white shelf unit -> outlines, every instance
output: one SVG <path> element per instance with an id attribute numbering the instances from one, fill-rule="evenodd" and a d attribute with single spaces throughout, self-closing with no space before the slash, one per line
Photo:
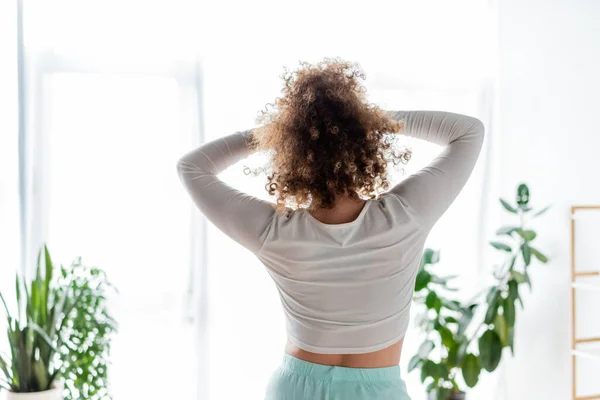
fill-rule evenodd
<path id="1" fill-rule="evenodd" d="M 586 349 L 580 349 L 572 350 L 571 353 L 573 356 L 577 356 L 577 357 L 589 359 L 600 362 L 600 347 L 596 348 Z"/>
<path id="2" fill-rule="evenodd" d="M 573 288 L 585 290 L 591 290 L 600 291 L 600 277 L 588 278 L 577 277 L 575 281 L 570 284 Z"/>
<path id="3" fill-rule="evenodd" d="M 591 400 L 600 399 L 600 394 L 580 396 L 577 395 L 577 358 L 591 359 L 597 362 L 600 369 L 600 336 L 594 337 L 581 338 L 577 336 L 576 325 L 576 293 L 579 291 L 596 291 L 600 292 L 600 271 L 592 270 L 579 271 L 576 267 L 576 259 L 575 255 L 576 247 L 575 222 L 584 218 L 584 214 L 578 211 L 595 211 L 600 212 L 600 205 L 596 206 L 572 206 L 571 209 L 571 334 L 571 359 L 572 371 L 572 400 Z"/>

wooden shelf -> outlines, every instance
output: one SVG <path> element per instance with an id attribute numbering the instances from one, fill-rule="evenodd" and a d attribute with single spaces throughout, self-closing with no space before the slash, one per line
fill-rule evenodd
<path id="1" fill-rule="evenodd" d="M 571 400 L 585 400 L 600 399 L 600 394 L 596 394 L 579 396 L 577 389 L 577 358 L 589 359 L 600 363 L 600 336 L 582 338 L 577 336 L 576 321 L 576 292 L 581 290 L 600 291 L 600 271 L 596 270 L 583 270 L 576 268 L 576 259 L 575 255 L 576 249 L 576 222 L 582 220 L 591 213 L 581 211 L 600 211 L 600 205 L 576 205 L 571 207 L 571 241 L 570 245 L 571 249 L 571 343 L 571 377 L 572 389 Z"/>

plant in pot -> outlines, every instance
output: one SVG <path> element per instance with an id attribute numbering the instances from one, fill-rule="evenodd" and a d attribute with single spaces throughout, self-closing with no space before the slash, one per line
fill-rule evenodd
<path id="1" fill-rule="evenodd" d="M 416 319 L 418 327 L 424 333 L 422 342 L 417 353 L 409 361 L 409 372 L 418 368 L 421 373 L 421 382 L 428 384 L 426 389 L 431 400 L 459 400 L 465 398 L 466 388 L 473 388 L 478 382 L 482 369 L 492 373 L 498 366 L 505 348 L 509 348 L 514 354 L 514 333 L 516 318 L 516 303 L 523 304 L 520 294 L 521 285 L 525 284 L 532 290 L 528 269 L 534 259 L 546 264 L 548 258 L 532 245 L 537 233 L 525 226 L 530 217 L 536 217 L 547 211 L 549 206 L 535 212 L 529 205 L 530 191 L 524 183 L 517 187 L 516 206 L 500 198 L 501 204 L 505 210 L 518 217 L 518 224 L 500 227 L 496 233 L 498 239 L 489 243 L 503 254 L 503 262 L 495 267 L 491 285 L 471 300 L 463 302 L 450 298 L 454 290 L 450 284 L 454 276 L 440 276 L 433 271 L 440 258 L 438 252 L 431 249 L 425 249 L 416 279 L 415 292 L 415 301 L 423 305 Z"/>
<path id="2" fill-rule="evenodd" d="M 68 267 L 55 267 L 45 245 L 38 255 L 35 277 L 28 282 L 17 274 L 15 282 L 15 306 L 13 311 L 0 291 L 0 298 L 7 320 L 8 353 L 0 352 L 0 387 L 8 390 L 8 399 L 56 400 L 82 398 L 95 400 L 108 398 L 107 377 L 111 340 L 117 325 L 108 310 L 107 297 L 113 289 L 102 269 L 84 266 L 79 257 Z"/>

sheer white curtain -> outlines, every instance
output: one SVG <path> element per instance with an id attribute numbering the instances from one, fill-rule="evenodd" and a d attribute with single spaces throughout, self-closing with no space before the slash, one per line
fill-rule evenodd
<path id="1" fill-rule="evenodd" d="M 0 115 L 0 253 L 2 257 L 2 265 L 0 269 L 0 290 L 8 293 L 7 298 L 12 293 L 14 278 L 14 273 L 19 269 L 19 212 L 18 155 L 18 118 L 17 85 L 16 4 L 7 2 L 0 2 L 0 56 L 2 60 L 0 64 Z M 4 327 L 4 321 L 0 321 L 0 328 Z M 3 336 L 0 343 L 4 340 Z"/>
<path id="2" fill-rule="evenodd" d="M 280 75 L 284 65 L 294 68 L 299 60 L 316 61 L 326 56 L 338 56 L 360 63 L 367 74 L 366 84 L 372 101 L 387 109 L 439 109 L 464 113 L 481 118 L 488 128 L 488 139 L 480 161 L 469 183 L 454 205 L 437 225 L 429 238 L 429 245 L 442 251 L 443 267 L 449 273 L 460 273 L 465 292 L 477 290 L 483 257 L 480 250 L 487 232 L 485 203 L 490 193 L 487 187 L 491 173 L 488 154 L 493 124 L 495 45 L 495 11 L 488 2 L 475 0 L 445 1 L 326 2 L 308 1 L 301 3 L 262 1 L 228 3 L 211 2 L 204 13 L 203 36 L 212 38 L 206 44 L 205 126 L 207 140 L 253 126 L 257 111 L 277 96 L 281 87 Z M 208 226 L 208 287 L 209 399 L 230 398 L 260 398 L 269 375 L 281 359 L 285 338 L 284 324 L 275 288 L 261 264 L 246 251 L 219 232 L 216 228 Z M 230 183 L 260 197 L 268 198 L 264 189 L 264 177 L 250 178 L 243 174 L 243 167 L 254 161 L 245 161 L 222 174 Z M 437 146 L 416 140 L 405 140 L 413 146 L 414 157 L 405 170 L 409 173 L 425 165 L 440 150 Z M 402 370 L 418 344 L 418 337 L 412 331 L 407 335 Z M 424 392 L 416 373 L 406 377 L 413 398 L 422 398 Z M 232 369 L 236 372 L 235 385 L 230 384 Z"/>
<path id="3" fill-rule="evenodd" d="M 120 327 L 113 349 L 111 384 L 115 399 L 198 398 L 198 343 L 194 321 L 194 288 L 189 285 L 196 280 L 194 242 L 199 240 L 191 205 L 178 181 L 175 165 L 179 155 L 200 143 L 200 70 L 198 60 L 196 16 L 200 13 L 198 4 L 181 1 L 102 1 L 44 0 L 26 2 L 24 9 L 24 35 L 27 151 L 23 156 L 26 166 L 23 175 L 27 183 L 25 199 L 27 250 L 30 260 L 43 240 L 48 243 L 55 259 L 66 264 L 80 254 L 87 263 L 103 268 L 121 293 L 112 300 L 113 310 Z"/>

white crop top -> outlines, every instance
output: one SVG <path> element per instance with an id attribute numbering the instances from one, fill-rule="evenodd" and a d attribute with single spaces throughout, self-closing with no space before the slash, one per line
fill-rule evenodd
<path id="1" fill-rule="evenodd" d="M 409 323 L 409 314 L 416 276 L 426 237 L 434 224 L 455 199 L 469 177 L 478 157 L 483 142 L 484 126 L 478 119 L 454 113 L 431 111 L 389 112 L 394 119 L 405 121 L 401 133 L 445 146 L 444 150 L 426 167 L 406 178 L 376 200 L 368 200 L 356 220 L 341 224 L 327 224 L 320 222 L 302 208 L 286 216 L 275 213 L 271 203 L 239 191 L 220 180 L 217 174 L 252 153 L 246 142 L 246 132 L 238 132 L 207 143 L 183 156 L 177 165 L 180 178 L 196 205 L 211 222 L 234 240 L 253 252 L 266 267 L 278 290 L 286 319 L 286 326 L 289 340 L 305 351 L 326 354 L 352 354 L 372 352 L 386 348 L 404 337 Z"/>

